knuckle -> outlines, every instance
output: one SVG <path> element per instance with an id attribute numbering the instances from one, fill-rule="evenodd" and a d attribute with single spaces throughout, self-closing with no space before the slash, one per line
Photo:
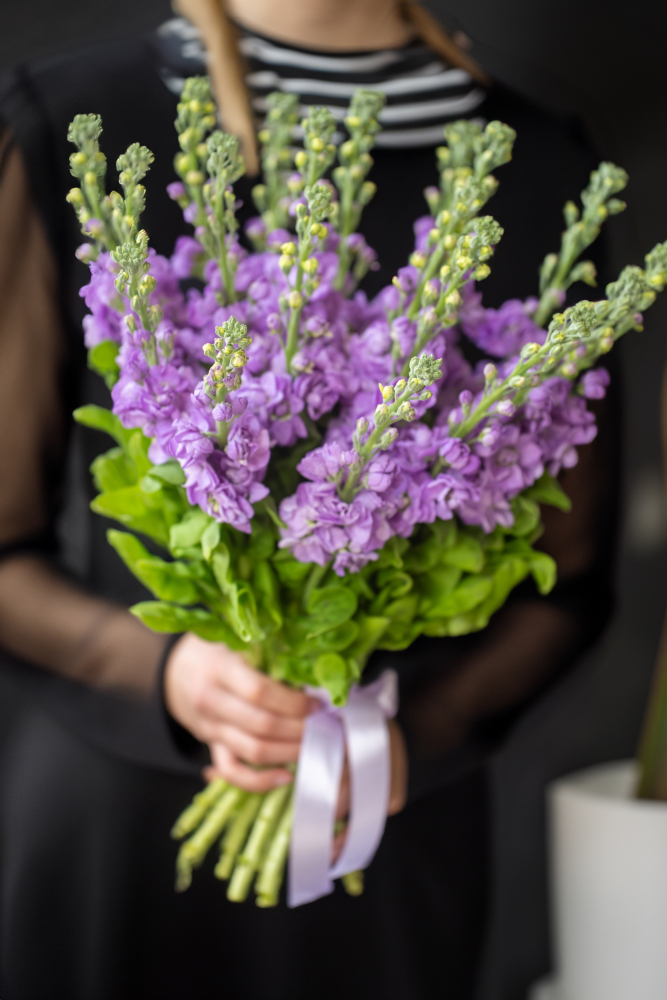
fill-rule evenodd
<path id="1" fill-rule="evenodd" d="M 261 764 L 267 762 L 267 758 L 266 749 L 260 740 L 250 739 L 247 744 L 244 755 L 248 762 L 254 764 Z"/>
<path id="2" fill-rule="evenodd" d="M 261 703 L 264 692 L 264 685 L 261 678 L 258 676 L 252 676 L 248 679 L 247 686 L 247 699 L 252 703 L 256 705 Z"/>

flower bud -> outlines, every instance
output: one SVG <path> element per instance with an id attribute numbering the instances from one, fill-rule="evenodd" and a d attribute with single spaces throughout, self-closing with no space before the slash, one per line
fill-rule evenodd
<path id="1" fill-rule="evenodd" d="M 512 417 L 515 412 L 515 407 L 511 400 L 505 399 L 499 402 L 497 406 L 497 412 L 501 415 L 507 417 Z"/>
<path id="2" fill-rule="evenodd" d="M 290 241 L 282 244 L 280 249 L 283 255 L 292 255 L 292 256 L 296 254 L 296 246 L 294 242 Z"/>
<path id="3" fill-rule="evenodd" d="M 568 378 L 572 378 L 576 376 L 578 372 L 578 369 L 576 364 L 572 362 L 567 362 L 561 366 L 561 371 L 564 376 Z"/>
<path id="4" fill-rule="evenodd" d="M 407 383 L 405 379 L 399 379 L 394 388 L 396 393 L 401 393 L 405 390 Z"/>
<path id="5" fill-rule="evenodd" d="M 135 317 L 131 314 L 124 315 L 124 321 L 129 332 L 134 333 L 137 329 L 137 325 Z"/>
<path id="6" fill-rule="evenodd" d="M 388 449 L 395 440 L 398 435 L 398 429 L 394 427 L 390 427 L 382 436 L 379 443 L 379 447 L 383 450 Z"/>
<path id="7" fill-rule="evenodd" d="M 440 226 L 445 226 L 450 222 L 451 218 L 451 213 L 447 210 L 443 210 L 438 217 L 437 221 Z"/>
<path id="8" fill-rule="evenodd" d="M 239 350 L 234 353 L 231 358 L 231 363 L 234 368 L 239 368 L 243 367 L 247 364 L 248 360 L 247 356 L 243 350 Z"/>
<path id="9" fill-rule="evenodd" d="M 509 379 L 509 385 L 513 388 L 520 388 L 524 386 L 527 380 L 522 376 L 514 376 Z"/>
<path id="10" fill-rule="evenodd" d="M 299 150 L 295 156 L 295 164 L 298 169 L 301 169 L 307 165 L 308 159 L 307 153 L 303 150 Z"/>
<path id="11" fill-rule="evenodd" d="M 379 426 L 387 420 L 389 416 L 389 409 L 385 403 L 380 403 L 376 408 L 374 416 L 376 426 Z"/>
<path id="12" fill-rule="evenodd" d="M 443 245 L 446 250 L 451 250 L 455 247 L 456 243 L 456 238 L 453 234 L 449 234 L 443 238 Z"/>
<path id="13" fill-rule="evenodd" d="M 483 371 L 484 377 L 486 381 L 490 381 L 496 378 L 497 374 L 497 369 L 495 365 L 491 363 L 487 363 L 484 367 Z"/>
<path id="14" fill-rule="evenodd" d="M 202 184 L 204 180 L 204 176 L 202 172 L 197 170 L 189 170 L 185 176 L 185 181 L 190 185 L 198 186 Z"/>
<path id="15" fill-rule="evenodd" d="M 445 303 L 449 306 L 453 308 L 457 308 L 461 303 L 461 297 L 458 291 L 454 290 L 448 294 L 445 298 Z"/>
<path id="16" fill-rule="evenodd" d="M 438 300 L 439 292 L 439 288 L 436 282 L 432 280 L 430 280 L 425 283 L 423 293 L 423 301 L 426 303 L 432 303 Z"/>
<path id="17" fill-rule="evenodd" d="M 315 152 L 320 153 L 325 149 L 325 145 L 322 139 L 316 136 L 312 139 L 310 143 L 311 149 Z"/>
<path id="18" fill-rule="evenodd" d="M 284 273 L 288 273 L 291 269 L 294 264 L 294 258 L 288 255 L 282 254 L 279 259 L 279 267 Z"/>
<path id="19" fill-rule="evenodd" d="M 478 281 L 484 280 L 488 277 L 491 272 L 491 268 L 486 264 L 482 264 L 474 271 L 474 278 Z"/>
<path id="20" fill-rule="evenodd" d="M 358 435 L 363 435 L 367 432 L 369 425 L 368 420 L 364 417 L 360 417 L 357 421 L 356 430 Z"/>
<path id="21" fill-rule="evenodd" d="M 423 269 L 426 264 L 428 257 L 423 251 L 417 250 L 411 254 L 410 259 L 410 264 L 411 264 L 419 269 Z"/>
<path id="22" fill-rule="evenodd" d="M 97 182 L 97 178 L 94 172 L 88 170 L 84 175 L 83 179 L 86 184 L 90 186 L 94 186 Z"/>
<path id="23" fill-rule="evenodd" d="M 66 196 L 66 200 L 70 203 L 75 207 L 79 207 L 83 206 L 84 202 L 84 196 L 79 187 L 73 187 Z"/>
<path id="24" fill-rule="evenodd" d="M 381 387 L 381 392 L 383 400 L 388 401 L 392 399 L 394 395 L 394 387 L 390 386 Z"/>
<path id="25" fill-rule="evenodd" d="M 456 259 L 456 264 L 459 269 L 463 271 L 467 271 L 472 267 L 473 263 L 472 259 L 468 256 L 462 255 Z"/>
<path id="26" fill-rule="evenodd" d="M 288 294 L 287 300 L 289 307 L 293 309 L 300 309 L 303 304 L 303 297 L 299 291 L 294 290 Z"/>
<path id="27" fill-rule="evenodd" d="M 304 261 L 302 266 L 304 271 L 309 275 L 314 275 L 317 271 L 319 266 L 319 262 L 315 257 L 311 257 Z"/>

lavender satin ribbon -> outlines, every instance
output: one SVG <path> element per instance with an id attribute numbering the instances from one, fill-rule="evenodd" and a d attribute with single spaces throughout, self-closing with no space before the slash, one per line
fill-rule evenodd
<path id="1" fill-rule="evenodd" d="M 398 699 L 396 671 L 386 670 L 377 682 L 364 687 L 354 686 L 344 707 L 338 708 L 332 705 L 327 690 L 309 688 L 309 693 L 320 699 L 323 708 L 306 719 L 295 782 L 294 811 L 290 850 L 288 905 L 293 907 L 312 901 L 333 891 L 332 879 L 366 867 L 374 855 L 383 833 L 390 790 L 390 765 L 389 738 L 386 719 L 396 715 Z M 330 866 L 336 809 L 345 753 L 346 742 L 351 788 L 351 805 L 345 845 L 336 865 Z"/>

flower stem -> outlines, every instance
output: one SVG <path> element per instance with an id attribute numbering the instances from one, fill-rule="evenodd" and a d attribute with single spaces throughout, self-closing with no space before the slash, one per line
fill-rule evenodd
<path id="1" fill-rule="evenodd" d="M 192 869 L 200 865 L 214 841 L 219 836 L 235 808 L 246 798 L 247 793 L 237 788 L 228 788 L 208 814 L 193 836 L 182 845 L 177 860 L 176 868 L 177 872 L 176 891 L 183 891 L 188 888 L 191 882 Z"/>
<path id="2" fill-rule="evenodd" d="M 277 903 L 289 847 L 293 815 L 292 795 L 290 800 L 282 815 L 275 834 L 270 845 L 256 883 L 257 905 L 263 908 L 275 906 Z"/>
<path id="3" fill-rule="evenodd" d="M 342 877 L 342 882 L 346 892 L 352 896 L 358 896 L 363 893 L 364 885 L 364 872 L 362 870 L 351 872 Z"/>
<path id="4" fill-rule="evenodd" d="M 278 822 L 286 802 L 291 793 L 292 785 L 278 787 L 268 793 L 265 797 L 245 848 L 240 856 L 228 887 L 227 896 L 230 901 L 241 902 L 246 898 L 254 875 L 260 865 L 265 848 Z"/>
<path id="5" fill-rule="evenodd" d="M 228 880 L 233 870 L 237 855 L 243 846 L 249 829 L 253 822 L 261 805 L 264 796 L 260 794 L 250 794 L 245 802 L 230 824 L 223 841 L 221 855 L 213 874 L 221 880 Z"/>
<path id="6" fill-rule="evenodd" d="M 172 839 L 181 839 L 194 830 L 201 822 L 207 813 L 228 787 L 227 782 L 217 777 L 207 785 L 205 789 L 196 795 L 191 803 L 181 814 L 177 819 L 171 831 Z"/>

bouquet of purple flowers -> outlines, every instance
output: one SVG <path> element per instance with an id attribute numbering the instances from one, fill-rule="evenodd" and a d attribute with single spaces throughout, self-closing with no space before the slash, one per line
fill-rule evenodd
<path id="1" fill-rule="evenodd" d="M 117 161 L 122 192 L 105 193 L 100 117 L 78 114 L 70 128 L 72 173 L 81 181 L 68 195 L 89 238 L 77 254 L 90 265 L 91 281 L 81 290 L 91 314 L 83 321 L 90 364 L 111 386 L 113 410 L 86 405 L 74 413 L 80 423 L 109 432 L 117 445 L 94 461 L 95 511 L 126 526 L 107 535 L 122 560 L 155 597 L 131 609 L 149 628 L 166 633 L 191 632 L 241 652 L 255 667 L 288 684 L 326 690 L 332 706 L 344 706 L 372 651 L 405 649 L 419 636 L 455 636 L 484 628 L 515 586 L 531 574 L 543 595 L 554 586 L 554 560 L 534 546 L 541 534 L 540 505 L 571 506 L 555 477 L 597 433 L 585 400 L 602 398 L 610 377 L 598 361 L 626 331 L 641 328 L 642 314 L 667 283 L 667 243 L 656 246 L 640 267 L 627 267 L 601 298 L 560 310 L 572 282 L 595 284 L 595 266 L 580 259 L 607 217 L 625 208 L 616 196 L 628 180 L 622 169 L 602 162 L 582 195 L 582 209 L 568 202 L 560 252 L 548 255 L 541 268 L 539 297 L 486 310 L 474 285 L 485 278 L 503 229 L 482 210 L 498 186 L 492 171 L 511 160 L 514 131 L 502 123 L 457 122 L 445 128 L 446 144 L 437 150 L 441 184 L 425 192 L 430 214 L 415 223 L 416 245 L 408 263 L 371 302 L 357 286 L 376 258 L 356 228 L 375 187 L 367 178 L 382 95 L 358 90 L 343 121 L 349 137 L 342 139 L 329 109 L 313 106 L 301 122 L 302 148 L 292 147 L 297 121 L 296 97 L 272 94 L 260 138 L 265 179 L 252 190 L 258 212 L 240 242 L 233 185 L 244 170 L 237 139 L 218 130 L 208 79 L 188 79 L 178 106 L 177 181 L 169 189 L 195 234 L 178 238 L 172 258 L 156 255 L 139 223 L 151 151 L 135 143 Z M 289 848 L 294 793 L 291 786 L 253 795 L 214 779 L 177 820 L 173 836 L 185 838 L 177 860 L 177 887 L 184 890 L 212 844 L 222 836 L 216 875 L 229 881 L 228 898 L 244 900 L 254 880 L 259 905 L 275 905 Z M 458 345 L 463 334 L 489 359 L 471 365 Z"/>

